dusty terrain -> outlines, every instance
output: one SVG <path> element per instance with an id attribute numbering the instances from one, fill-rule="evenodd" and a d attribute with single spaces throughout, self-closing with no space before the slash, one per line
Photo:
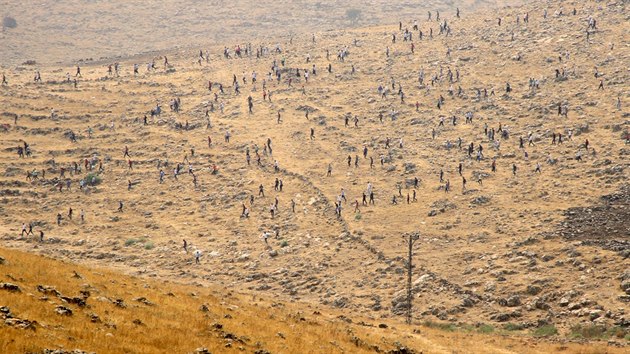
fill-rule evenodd
<path id="1" fill-rule="evenodd" d="M 425 11 L 403 20 L 403 32 L 417 17 L 424 39 L 413 30 L 414 54 L 395 21 L 381 26 L 332 31 L 294 35 L 293 39 L 251 41 L 254 49 L 269 45 L 269 53 L 225 59 L 222 44 L 210 45 L 211 60 L 197 63 L 198 49 L 183 49 L 120 59 L 119 76 L 106 73 L 111 60 L 82 64 L 76 88 L 65 77 L 77 70 L 72 66 L 12 66 L 5 70 L 9 84 L 0 88 L 2 125 L 0 229 L 3 246 L 139 276 L 196 285 L 217 286 L 280 301 L 331 307 L 347 316 L 397 324 L 404 319 L 405 274 L 403 232 L 419 231 L 414 260 L 414 324 L 430 321 L 517 329 L 513 333 L 530 334 L 541 328 L 557 327 L 559 337 L 579 337 L 575 326 L 599 326 L 616 332 L 607 338 L 613 346 L 626 346 L 630 297 L 628 175 L 630 147 L 624 140 L 630 124 L 627 106 L 630 53 L 627 5 L 620 1 L 605 2 L 543 2 L 454 16 L 454 10 L 441 12 L 451 28 L 450 36 L 439 35 L 439 23 L 427 20 Z M 275 59 L 283 77 L 266 83 L 272 101 L 264 100 L 262 84 Z M 375 204 L 353 209 L 369 182 L 374 186 Z M 22 223 L 33 223 L 35 233 L 45 232 L 44 242 L 20 235 Z M 340 219 L 335 214 L 335 203 L 342 187 L 347 198 Z M 79 180 L 96 173 L 101 183 L 79 190 Z M 33 156 L 18 159 L 16 147 L 28 142 Z M 172 112 L 167 105 L 172 98 L 181 98 L 181 112 Z M 484 125 L 496 131 L 497 148 L 484 132 Z M 295 71 L 317 67 L 307 81 Z M 268 211 L 277 196 L 280 208 L 273 219 Z M 349 54 L 345 61 L 335 59 L 339 50 L 347 46 Z M 406 203 L 418 177 L 417 200 Z M 587 39 L 588 16 L 598 20 Z M 552 144 L 552 133 L 562 133 L 563 144 Z M 187 171 L 190 162 L 198 179 L 196 187 Z M 268 139 L 272 140 L 273 156 L 262 150 Z M 183 163 L 182 174 L 173 178 L 174 164 Z M 26 180 L 27 171 L 38 170 L 38 180 Z M 280 232 L 264 243 L 262 231 Z M 240 218 L 243 203 L 250 209 L 250 218 Z M 457 168 L 460 163 L 467 182 L 465 191 Z M 201 264 L 195 264 L 192 252 L 202 250 Z M 446 194 L 439 170 L 452 185 Z M 276 177 L 284 182 L 282 191 L 273 190 Z M 384 99 L 376 92 L 379 84 L 389 91 Z M 239 80 L 241 94 L 234 93 L 233 75 Z M 164 183 L 159 183 L 158 161 L 165 172 Z M 558 104 L 568 107 L 567 117 L 558 114 Z M 35 70 L 40 70 L 43 82 L 32 82 Z M 149 116 L 158 101 L 163 114 Z M 481 161 L 475 159 L 479 143 L 484 147 Z M 158 68 L 147 72 L 146 64 L 154 59 Z M 253 97 L 253 113 L 248 113 L 247 96 Z M 260 148 L 261 166 L 256 163 L 255 144 Z M 258 83 L 251 85 L 251 71 L 258 73 Z M 473 112 L 473 123 L 465 123 L 465 113 Z M 471 142 L 476 147 L 470 157 L 465 149 Z M 97 162 L 86 172 L 85 159 Z M 538 80 L 537 89 L 527 84 L 530 78 Z M 139 75 L 132 74 L 134 63 L 140 64 Z M 259 197 L 259 184 L 264 185 L 265 197 Z M 226 130 L 231 133 L 230 143 L 223 141 Z M 246 164 L 246 149 L 251 153 L 251 165 Z M 162 56 L 167 55 L 170 65 L 165 69 Z M 277 41 L 284 52 L 273 52 Z M 395 94 L 402 87 L 404 102 Z M 181 247 L 186 238 L 190 253 Z M 510 134 L 501 138 L 499 127 Z M 131 158 L 123 157 L 126 145 Z"/>

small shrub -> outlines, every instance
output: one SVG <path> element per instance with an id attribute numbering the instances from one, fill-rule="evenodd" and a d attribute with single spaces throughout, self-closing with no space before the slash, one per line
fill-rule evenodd
<path id="1" fill-rule="evenodd" d="M 490 325 L 486 324 L 483 324 L 479 326 L 477 330 L 480 333 L 484 333 L 486 334 L 494 332 L 494 328 Z"/>
<path id="2" fill-rule="evenodd" d="M 571 328 L 571 332 L 570 337 L 575 338 L 585 338 L 589 339 L 598 338 L 602 337 L 606 331 L 605 327 L 601 326 L 593 325 L 584 326 L 580 325 L 576 325 Z"/>
<path id="3" fill-rule="evenodd" d="M 533 335 L 537 337 L 545 337 L 552 336 L 558 334 L 558 331 L 556 327 L 552 325 L 545 325 L 538 328 L 537 328 L 533 331 Z"/>
<path id="4" fill-rule="evenodd" d="M 17 26 L 17 22 L 14 18 L 9 16 L 5 16 L 2 23 L 3 25 L 3 27 L 10 28 L 16 28 Z"/>
<path id="5" fill-rule="evenodd" d="M 135 239 L 127 239 L 125 242 L 125 246 L 127 246 L 128 247 L 133 245 L 139 241 Z"/>
<path id="6" fill-rule="evenodd" d="M 609 328 L 599 325 L 576 325 L 571 328 L 571 332 L 569 336 L 572 338 L 599 339 L 607 339 L 612 337 L 617 338 L 622 338 L 628 335 L 628 331 L 621 327 L 616 326 Z"/>
<path id="7" fill-rule="evenodd" d="M 145 250 L 150 250 L 154 248 L 154 246 L 153 242 L 149 242 L 151 241 L 147 242 L 144 245 Z"/>
<path id="8" fill-rule="evenodd" d="M 451 332 L 456 330 L 457 328 L 454 324 L 450 323 L 445 323 L 429 321 L 426 321 L 422 324 L 426 327 L 438 329 Z"/>
<path id="9" fill-rule="evenodd" d="M 281 247 L 283 248 L 288 246 L 288 242 L 286 240 L 282 240 L 282 242 L 280 244 Z"/>
<path id="10" fill-rule="evenodd" d="M 610 329 L 609 332 L 611 336 L 611 337 L 622 338 L 626 337 L 626 340 L 630 339 L 630 329 L 621 327 L 619 326 L 615 326 Z"/>
<path id="11" fill-rule="evenodd" d="M 505 330 L 510 331 L 519 331 L 525 329 L 524 325 L 512 323 L 508 323 L 503 326 L 504 331 Z"/>
<path id="12" fill-rule="evenodd" d="M 86 177 L 86 181 L 87 185 L 94 186 L 99 184 L 102 182 L 102 178 L 97 174 L 95 173 L 89 173 Z"/>
<path id="13" fill-rule="evenodd" d="M 359 221 L 357 220 L 361 220 L 362 217 L 361 214 L 355 214 L 355 218 L 354 216 L 355 220 Z"/>

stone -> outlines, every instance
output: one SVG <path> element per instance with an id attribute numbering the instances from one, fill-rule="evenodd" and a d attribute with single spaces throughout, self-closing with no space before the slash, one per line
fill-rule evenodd
<path id="1" fill-rule="evenodd" d="M 339 308 L 344 308 L 348 306 L 349 300 L 347 297 L 340 297 L 333 300 L 332 305 Z"/>
<path id="2" fill-rule="evenodd" d="M 86 302 L 84 298 L 76 297 L 70 297 L 60 296 L 60 300 L 61 299 L 66 302 L 69 303 L 78 305 L 80 307 L 84 307 L 86 306 Z"/>
<path id="3" fill-rule="evenodd" d="M 10 283 L 0 283 L 0 290 L 5 290 L 11 292 L 21 292 L 21 288 L 17 285 Z"/>
<path id="4" fill-rule="evenodd" d="M 539 294 L 542 290 L 541 287 L 534 285 L 528 285 L 527 290 L 526 289 L 527 294 L 531 295 L 535 295 Z"/>
<path id="5" fill-rule="evenodd" d="M 432 275 L 428 274 L 424 274 L 416 279 L 413 283 L 413 286 L 417 286 L 426 282 L 432 279 Z"/>
<path id="6" fill-rule="evenodd" d="M 73 312 L 71 309 L 61 305 L 59 305 L 55 308 L 55 312 L 60 315 L 65 316 L 72 316 Z"/>
<path id="7" fill-rule="evenodd" d="M 5 325 L 21 329 L 27 329 L 36 330 L 36 328 L 37 322 L 24 319 L 13 318 L 9 318 L 4 321 Z"/>
<path id="8" fill-rule="evenodd" d="M 591 310 L 589 313 L 589 317 L 591 321 L 593 321 L 601 317 L 604 313 L 604 311 L 600 310 Z"/>
<path id="9" fill-rule="evenodd" d="M 511 317 L 509 314 L 505 313 L 498 313 L 500 314 L 495 314 L 491 316 L 490 317 L 491 320 L 498 322 L 505 322 L 509 321 Z"/>
<path id="10" fill-rule="evenodd" d="M 513 295 L 508 298 L 506 302 L 506 306 L 511 307 L 515 307 L 521 305 L 521 301 L 519 296 L 517 295 Z"/>
<path id="11" fill-rule="evenodd" d="M 133 300 L 144 304 L 148 306 L 151 306 L 156 305 L 144 297 L 139 297 L 134 299 Z"/>

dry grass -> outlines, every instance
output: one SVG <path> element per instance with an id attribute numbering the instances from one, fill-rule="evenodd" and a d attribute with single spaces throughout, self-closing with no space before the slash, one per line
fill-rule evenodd
<path id="1" fill-rule="evenodd" d="M 204 346 L 212 352 L 251 352 L 262 349 L 275 353 L 364 353 L 397 348 L 399 344 L 426 353 L 542 353 L 557 349 L 559 345 L 536 341 L 528 337 L 513 338 L 458 332 L 446 332 L 422 326 L 408 326 L 398 323 L 386 329 L 376 328 L 378 323 L 358 317 L 350 324 L 337 318 L 339 312 L 312 308 L 309 304 L 278 303 L 269 298 L 235 293 L 227 290 L 188 286 L 124 276 L 105 270 L 93 271 L 82 266 L 12 250 L 0 249 L 0 256 L 6 259 L 0 270 L 3 274 L 0 280 L 21 286 L 22 292 L 0 291 L 0 305 L 8 306 L 15 317 L 37 321 L 36 330 L 18 329 L 6 326 L 0 327 L 0 353 L 38 352 L 45 348 L 70 350 L 78 348 L 99 353 L 151 353 L 167 351 L 182 353 Z M 89 290 L 91 294 L 84 308 L 67 303 L 52 295 L 46 295 L 36 290 L 38 285 L 52 286 L 64 296 L 70 297 L 77 296 L 81 290 Z M 599 345 L 561 345 L 565 353 L 582 353 L 599 350 Z M 58 304 L 73 309 L 73 316 L 57 315 L 54 310 Z M 128 307 L 122 309 L 110 302 L 121 298 Z M 154 304 L 149 305 L 133 300 L 142 296 Z M 97 314 L 100 319 L 97 323 L 90 320 L 90 314 Z M 623 352 L 608 347 L 608 353 Z M 208 312 L 201 311 L 201 305 L 207 306 Z"/>
<path id="2" fill-rule="evenodd" d="M 17 252 L 2 250 L 0 255 L 6 259 L 6 264 L 0 267 L 5 275 L 2 279 L 18 285 L 23 289 L 18 293 L 0 292 L 0 303 L 9 307 L 16 317 L 37 321 L 37 329 L 33 331 L 3 327 L 0 332 L 0 352 L 8 353 L 38 351 L 44 348 L 82 349 L 99 352 L 153 353 L 162 351 L 166 348 L 173 352 L 189 352 L 199 347 L 206 347 L 212 352 L 239 351 L 239 346 L 248 350 L 265 349 L 274 352 L 300 352 L 299 348 L 310 348 L 307 352 L 322 353 L 349 350 L 360 352 L 368 352 L 350 342 L 349 326 L 320 319 L 310 313 L 305 315 L 308 319 L 300 320 L 301 315 L 284 309 L 281 305 L 274 309 L 267 300 L 249 298 L 243 295 L 234 295 L 228 291 L 214 291 L 204 288 L 177 285 L 166 282 L 156 282 L 122 276 L 106 271 L 93 272 L 83 267 Z M 36 290 L 37 285 L 54 286 L 63 296 L 78 296 L 80 290 L 89 290 L 91 294 L 85 308 L 65 303 L 54 296 L 42 299 L 44 295 Z M 54 310 L 59 303 L 74 310 L 72 317 L 57 315 Z M 155 304 L 150 306 L 133 300 L 142 296 Z M 91 323 L 89 314 L 98 314 L 101 323 Z M 121 298 L 128 307 L 121 308 L 111 303 Z M 234 335 L 234 341 L 224 338 L 228 332 Z M 201 305 L 207 305 L 208 312 L 200 311 Z M 217 322 L 224 326 L 220 330 L 214 327 Z M 232 348 L 225 347 L 227 342 L 232 342 Z M 73 276 L 75 270 L 82 278 Z M 142 324 L 135 324 L 134 320 L 140 320 Z M 378 344 L 390 348 L 391 344 Z M 278 337 L 281 332 L 285 338 Z"/>

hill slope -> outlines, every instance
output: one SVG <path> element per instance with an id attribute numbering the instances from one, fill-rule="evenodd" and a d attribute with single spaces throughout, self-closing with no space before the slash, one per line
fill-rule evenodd
<path id="1" fill-rule="evenodd" d="M 76 68 L 19 66 L 7 72 L 9 84 L 1 87 L 4 150 L 0 151 L 1 187 L 0 236 L 5 246 L 65 259 L 91 266 L 106 266 L 131 274 L 202 285 L 210 285 L 335 308 L 376 320 L 399 320 L 405 312 L 405 232 L 420 231 L 414 259 L 414 320 L 509 326 L 529 331 L 548 325 L 558 326 L 561 335 L 571 335 L 575 325 L 627 329 L 629 229 L 627 219 L 628 144 L 623 140 L 629 125 L 627 109 L 629 52 L 626 3 L 613 1 L 606 6 L 591 1 L 574 5 L 568 2 L 534 3 L 522 7 L 454 16 L 454 11 L 444 15 L 452 32 L 440 34 L 437 21 L 420 20 L 418 30 L 412 30 L 414 16 L 402 24 L 320 33 L 280 41 L 281 53 L 264 38 L 252 45 L 263 53 L 224 58 L 222 46 L 212 48 L 210 61 L 197 61 L 198 50 L 183 50 L 120 60 L 120 74 L 107 74 L 108 61 L 83 65 L 75 88 L 65 77 Z M 23 221 L 46 233 L 44 241 L 19 235 Z M 375 193 L 374 206 L 360 203 L 369 183 Z M 577 222 L 570 215 L 588 215 L 588 228 L 570 229 Z M 262 82 L 275 61 L 282 78 Z M 28 143 L 33 156 L 17 158 L 17 147 Z M 345 198 L 340 217 L 334 209 L 343 187 Z M 414 51 L 402 35 L 406 28 L 413 32 Z M 178 113 L 167 106 L 174 98 L 182 101 Z M 148 115 L 158 102 L 164 111 L 158 117 Z M 35 69 L 40 71 L 44 82 L 31 82 Z M 203 251 L 199 265 L 192 258 L 195 249 Z M 81 179 L 98 182 L 79 190 Z M 179 163 L 183 171 L 176 179 L 172 172 Z M 243 205 L 250 210 L 249 218 L 240 217 Z M 266 242 L 260 238 L 265 230 L 274 235 Z M 147 70 L 145 64 L 155 60 L 157 70 Z M 344 48 L 348 54 L 343 61 L 335 58 Z M 589 17 L 598 22 L 587 34 Z M 278 201 L 278 211 L 271 217 L 270 206 Z M 252 95 L 253 113 L 248 113 L 248 95 Z M 133 64 L 141 64 L 139 75 L 133 75 Z M 383 98 L 376 90 L 381 84 L 387 92 Z M 164 183 L 159 183 L 159 169 L 165 170 Z M 24 178 L 35 169 L 39 178 Z M 239 81 L 240 93 L 235 92 L 234 77 Z M 186 238 L 188 253 L 181 247 Z"/>

